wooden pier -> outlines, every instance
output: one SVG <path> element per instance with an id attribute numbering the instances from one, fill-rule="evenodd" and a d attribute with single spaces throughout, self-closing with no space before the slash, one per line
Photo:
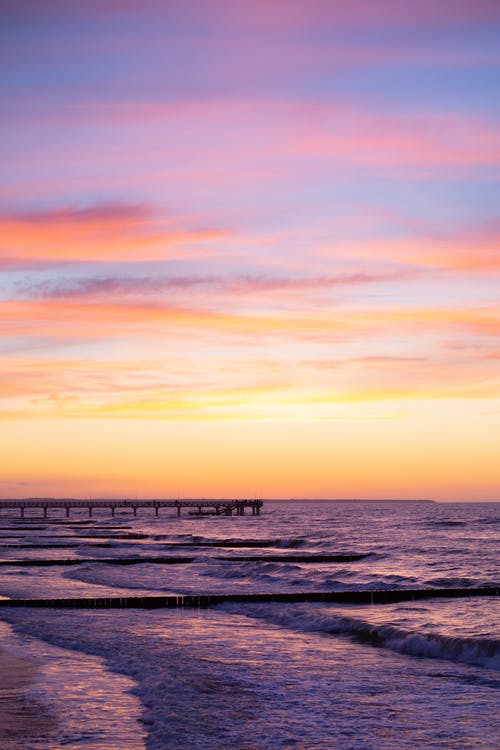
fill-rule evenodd
<path id="1" fill-rule="evenodd" d="M 245 515 L 246 508 L 250 510 L 253 516 L 258 516 L 263 505 L 263 500 L 224 500 L 202 499 L 197 500 L 127 499 L 82 499 L 29 498 L 17 500 L 0 500 L 0 512 L 4 509 L 19 510 L 20 517 L 24 519 L 26 510 L 39 509 L 43 512 L 43 517 L 47 518 L 49 509 L 63 509 L 69 518 L 71 510 L 82 509 L 87 509 L 89 518 L 95 509 L 109 509 L 111 516 L 115 516 L 115 512 L 117 508 L 131 509 L 135 517 L 139 509 L 153 508 L 156 518 L 159 514 L 160 508 L 176 508 L 177 516 L 181 516 L 182 509 L 187 509 L 188 514 L 197 516 L 210 515 L 222 516 Z"/>

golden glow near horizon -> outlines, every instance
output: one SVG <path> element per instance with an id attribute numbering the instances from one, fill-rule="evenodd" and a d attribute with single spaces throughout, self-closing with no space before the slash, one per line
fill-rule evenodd
<path id="1" fill-rule="evenodd" d="M 0 192 L 0 497 L 71 495 L 326 497 L 425 497 L 449 500 L 492 500 L 500 498 L 500 380 L 499 227 L 495 184 L 500 142 L 491 76 L 499 58 L 488 33 L 500 15 L 490 4 L 424 2 L 414 9 L 382 0 L 373 13 L 333 1 L 275 3 L 215 1 L 210 16 L 196 0 L 197 14 L 149 1 L 120 10 L 114 3 L 77 2 L 52 13 L 13 10 L 7 22 L 10 80 L 3 129 Z M 92 28 L 95 48 L 88 47 L 83 28 Z M 25 14 L 33 14 L 34 45 Z M 462 86 L 465 69 L 472 88 Z"/>

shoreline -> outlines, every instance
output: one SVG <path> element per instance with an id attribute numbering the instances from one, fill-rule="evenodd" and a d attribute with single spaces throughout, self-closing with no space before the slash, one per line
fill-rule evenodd
<path id="1" fill-rule="evenodd" d="M 53 735 L 57 725 L 56 719 L 49 713 L 45 706 L 29 696 L 29 688 L 35 683 L 38 667 L 36 661 L 31 657 L 22 657 L 6 649 L 0 641 L 0 746 L 4 750 L 21 750 L 27 747 L 43 746 L 42 742 L 48 742 Z"/>

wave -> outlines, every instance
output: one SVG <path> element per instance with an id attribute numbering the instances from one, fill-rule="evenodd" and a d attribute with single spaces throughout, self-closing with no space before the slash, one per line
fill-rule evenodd
<path id="1" fill-rule="evenodd" d="M 231 605 L 221 605 L 225 608 L 265 620 L 289 629 L 333 635 L 347 635 L 357 641 L 377 647 L 381 647 L 416 657 L 440 659 L 500 670 L 500 639 L 491 637 L 468 637 L 450 636 L 437 632 L 426 632 L 411 630 L 388 624 L 374 624 L 360 618 L 332 613 L 331 609 L 322 606 L 289 608 L 285 612 L 282 607 L 262 605 L 262 607 L 242 608 Z"/>
<path id="2" fill-rule="evenodd" d="M 476 637 L 462 638 L 455 636 L 448 636 L 435 632 L 425 633 L 416 631 L 407 630 L 391 625 L 372 625 L 356 618 L 344 618 L 340 625 L 341 631 L 350 633 L 358 640 L 391 649 L 406 654 L 414 656 L 450 660 L 497 669 L 500 669 L 500 640 L 493 638 L 486 638 Z"/>
<path id="3" fill-rule="evenodd" d="M 154 541 L 165 541 L 165 546 L 199 547 L 242 548 L 287 548 L 294 549 L 302 547 L 308 543 L 307 539 L 299 538 L 260 538 L 256 539 L 248 538 L 212 538 L 197 536 L 183 537 L 181 541 L 172 541 L 175 537 L 169 534 L 153 534 L 149 537 Z"/>
<path id="4" fill-rule="evenodd" d="M 279 539 L 277 546 L 284 548 L 296 549 L 303 547 L 308 544 L 308 540 L 304 538 L 300 538 Z"/>
<path id="5" fill-rule="evenodd" d="M 268 562 L 260 563 L 258 567 L 251 563 L 247 562 L 233 562 L 229 565 L 225 565 L 214 561 L 214 564 L 209 562 L 200 572 L 201 576 L 223 580 L 243 580 L 255 582 L 266 582 L 279 580 L 290 581 L 290 575 L 293 579 L 293 573 L 302 570 L 298 564 L 290 563 Z"/>
<path id="6" fill-rule="evenodd" d="M 476 578 L 464 577 L 436 577 L 424 580 L 423 585 L 425 587 L 429 586 L 439 588 L 463 588 L 486 585 L 490 583 L 484 583 Z"/>

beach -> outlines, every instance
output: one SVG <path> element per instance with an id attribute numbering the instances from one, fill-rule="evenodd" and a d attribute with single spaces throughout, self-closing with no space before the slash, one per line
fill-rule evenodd
<path id="1" fill-rule="evenodd" d="M 145 734 L 140 725 L 141 708 L 138 700 L 130 694 L 135 683 L 121 675 L 111 672 L 98 657 L 49 644 L 37 637 L 41 623 L 36 625 L 31 636 L 19 636 L 4 622 L 0 622 L 0 680 L 0 747 L 4 750 L 76 750 L 83 747 L 89 750 L 113 750 L 124 747 L 134 750 L 143 750 Z M 22 621 L 29 616 L 28 610 L 20 616 Z"/>
<path id="2" fill-rule="evenodd" d="M 30 688 L 36 680 L 39 664 L 32 658 L 25 658 L 4 648 L 0 639 L 0 747 L 4 750 L 27 750 L 27 748 L 48 748 L 50 744 L 50 738 L 54 735 L 57 725 L 56 718 L 50 714 L 45 706 L 29 695 Z M 5 626 L 2 622 L 0 631 L 5 631 Z"/>

